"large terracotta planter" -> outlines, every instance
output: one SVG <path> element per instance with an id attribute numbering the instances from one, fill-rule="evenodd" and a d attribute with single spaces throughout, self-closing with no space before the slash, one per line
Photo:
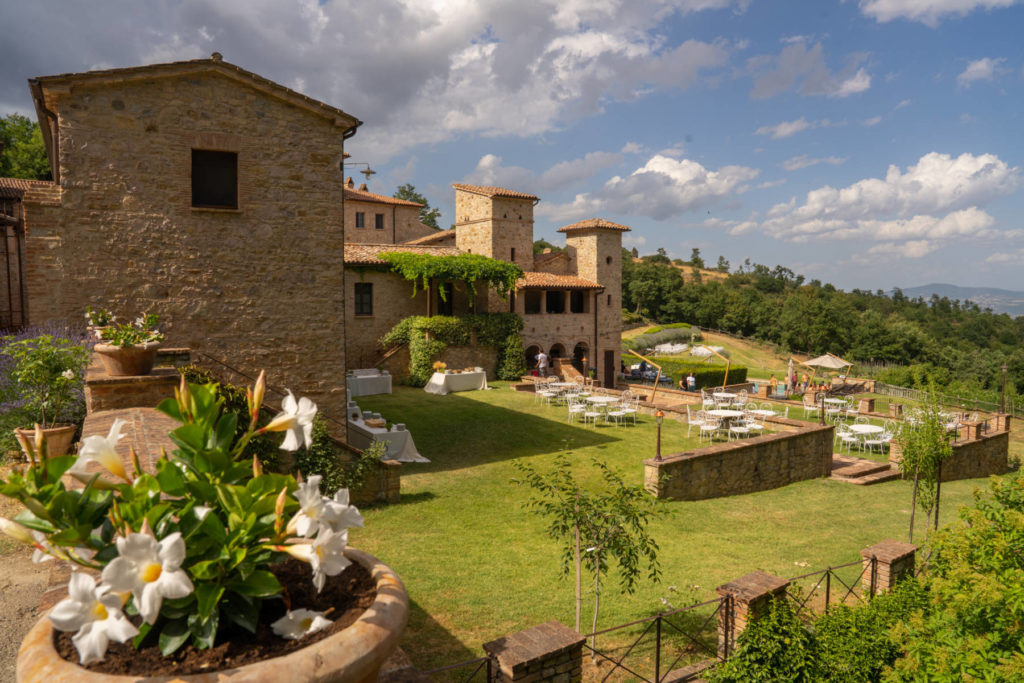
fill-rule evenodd
<path id="1" fill-rule="evenodd" d="M 43 430 L 48 446 L 48 452 L 51 457 L 59 457 L 65 455 L 69 452 L 77 429 L 76 425 L 68 424 L 60 424 Z M 22 435 L 31 442 L 35 439 L 35 428 L 19 428 L 14 430 L 18 434 Z"/>
<path id="2" fill-rule="evenodd" d="M 383 663 L 396 648 L 406 625 L 408 614 L 408 597 L 401 581 L 393 571 L 368 553 L 349 548 L 344 551 L 347 558 L 367 568 L 376 583 L 377 595 L 373 604 L 349 627 L 307 647 L 282 656 L 233 669 L 199 674 L 145 678 L 94 673 L 60 657 L 54 646 L 54 631 L 46 614 L 42 617 L 23 640 L 18 654 L 16 679 L 18 683 L 138 683 L 146 681 L 172 681 L 184 683 L 265 683 L 273 681 L 332 683 L 374 683 Z"/>
<path id="3" fill-rule="evenodd" d="M 152 370 L 160 344 L 156 342 L 149 342 L 145 344 L 124 347 L 107 344 L 96 344 L 93 349 L 99 356 L 108 375 L 113 376 L 136 376 L 149 374 Z"/>

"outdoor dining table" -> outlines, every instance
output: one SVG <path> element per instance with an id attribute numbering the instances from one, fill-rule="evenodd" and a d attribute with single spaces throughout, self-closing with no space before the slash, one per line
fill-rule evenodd
<path id="1" fill-rule="evenodd" d="M 849 429 L 856 434 L 861 435 L 881 434 L 884 430 L 882 426 L 867 424 L 854 424 L 849 425 Z"/>
<path id="2" fill-rule="evenodd" d="M 747 412 L 749 412 L 764 418 L 772 417 L 776 414 L 773 410 L 763 409 L 752 409 Z"/>
<path id="3" fill-rule="evenodd" d="M 590 403 L 602 406 L 606 406 L 617 403 L 620 401 L 619 397 L 611 396 L 598 395 L 596 396 L 588 396 L 585 400 Z"/>
<path id="4" fill-rule="evenodd" d="M 404 462 L 428 463 L 430 461 L 419 453 L 412 438 L 412 434 L 402 426 L 394 426 L 389 430 L 383 427 L 372 427 L 366 424 L 363 418 L 353 420 L 349 419 L 349 443 L 359 449 L 366 450 L 375 442 L 383 442 L 387 444 L 387 452 L 383 459 Z"/>
<path id="5" fill-rule="evenodd" d="M 823 402 L 834 405 L 844 405 L 847 403 L 846 399 L 838 398 L 825 398 Z"/>
<path id="6" fill-rule="evenodd" d="M 729 392 L 715 392 L 712 394 L 715 399 L 728 400 L 732 400 L 738 397 L 738 394 Z"/>
<path id="7" fill-rule="evenodd" d="M 453 392 L 475 390 L 484 390 L 488 388 L 485 371 L 477 372 L 449 373 L 441 373 L 435 372 L 424 389 L 428 393 L 443 395 Z"/>

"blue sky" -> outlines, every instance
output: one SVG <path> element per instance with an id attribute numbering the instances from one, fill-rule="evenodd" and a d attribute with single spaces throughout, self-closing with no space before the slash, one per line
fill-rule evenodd
<path id="1" fill-rule="evenodd" d="M 376 171 L 369 189 L 389 195 L 399 183 L 412 182 L 451 222 L 454 182 L 496 184 L 539 194 L 536 235 L 558 242 L 558 226 L 595 215 L 632 226 L 628 240 L 646 254 L 662 246 L 674 257 L 688 258 L 694 246 L 712 263 L 722 254 L 735 266 L 746 260 L 781 265 L 844 288 L 888 289 L 936 282 L 1024 289 L 1024 120 L 1024 4 L 1016 0 L 561 0 L 302 2 L 295 0 L 32 2 L 0 0 L 0 24 L 21 27 L 0 45 L 0 112 L 31 110 L 25 78 L 56 73 L 203 57 L 216 50 L 234 63 L 344 109 L 366 122 L 348 146 L 353 161 L 368 161 Z"/>

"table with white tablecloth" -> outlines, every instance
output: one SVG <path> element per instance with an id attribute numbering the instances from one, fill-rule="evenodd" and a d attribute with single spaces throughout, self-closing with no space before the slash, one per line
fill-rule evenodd
<path id="1" fill-rule="evenodd" d="M 418 453 L 410 432 L 404 429 L 404 425 L 397 427 L 393 426 L 391 430 L 381 427 L 369 427 L 362 418 L 348 421 L 349 444 L 362 450 L 366 450 L 375 442 L 387 442 L 387 452 L 383 459 L 404 462 L 428 462 L 430 461 Z"/>
<path id="2" fill-rule="evenodd" d="M 477 372 L 449 373 L 448 374 L 435 372 L 424 388 L 426 392 L 439 395 L 445 395 L 452 392 L 476 390 L 484 390 L 488 388 L 485 371 Z"/>
<path id="3" fill-rule="evenodd" d="M 392 393 L 392 377 L 388 372 L 376 374 L 351 374 L 346 377 L 346 385 L 349 391 L 351 397 L 356 397 Z"/>

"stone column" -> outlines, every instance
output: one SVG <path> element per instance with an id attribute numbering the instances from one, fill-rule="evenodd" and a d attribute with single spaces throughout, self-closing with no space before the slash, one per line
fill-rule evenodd
<path id="1" fill-rule="evenodd" d="M 875 398 L 867 398 L 865 399 L 859 399 L 858 410 L 863 413 L 873 413 L 875 410 Z"/>
<path id="2" fill-rule="evenodd" d="M 903 404 L 895 403 L 889 403 L 889 413 L 890 417 L 897 418 L 903 418 Z"/>
<path id="3" fill-rule="evenodd" d="M 582 680 L 582 649 L 585 637 L 557 621 L 553 620 L 538 626 L 503 637 L 483 645 L 484 650 L 496 663 L 493 681 L 497 683 L 536 683 L 540 682 L 563 683 L 577 683 Z"/>
<path id="4" fill-rule="evenodd" d="M 998 413 L 993 416 L 995 419 L 995 431 L 999 432 L 1002 431 L 1009 431 L 1010 429 L 1011 416 L 1008 414 L 1002 413 Z"/>
<path id="5" fill-rule="evenodd" d="M 862 585 L 867 593 L 871 595 L 872 589 L 876 595 L 891 590 L 898 581 L 906 577 L 913 576 L 917 546 L 893 540 L 886 540 L 861 551 L 863 562 Z"/>
<path id="6" fill-rule="evenodd" d="M 760 571 L 756 571 L 719 587 L 715 590 L 723 598 L 719 611 L 718 652 L 720 656 L 727 657 L 735 651 L 737 638 L 751 622 L 764 613 L 771 599 L 783 598 L 790 581 Z"/>

